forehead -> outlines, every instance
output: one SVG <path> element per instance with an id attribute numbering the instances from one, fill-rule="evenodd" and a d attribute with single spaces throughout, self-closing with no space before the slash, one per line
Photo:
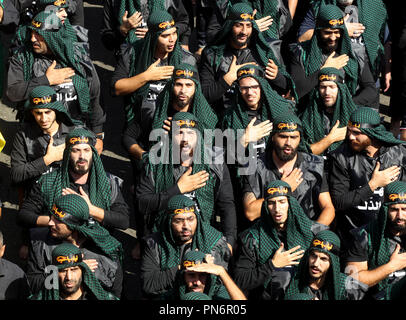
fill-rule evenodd
<path id="1" fill-rule="evenodd" d="M 254 85 L 258 85 L 259 83 L 255 78 L 251 77 L 246 77 L 239 80 L 239 85 L 241 86 Z"/>
<path id="2" fill-rule="evenodd" d="M 310 254 L 311 255 L 316 256 L 320 258 L 324 258 L 328 259 L 330 258 L 329 255 L 316 249 L 315 249 L 311 251 Z"/>
<path id="3" fill-rule="evenodd" d="M 190 79 L 189 79 L 177 78 L 179 79 L 175 79 L 174 83 L 176 84 L 189 85 L 193 85 L 194 83 L 194 81 Z"/>
<path id="4" fill-rule="evenodd" d="M 353 127 L 349 126 L 348 125 L 347 130 L 353 133 L 359 134 L 363 134 L 360 129 Z"/>
<path id="5" fill-rule="evenodd" d="M 331 81 L 321 81 L 319 85 L 321 87 L 332 87 L 336 88 L 338 87 L 336 83 L 337 82 Z"/>
<path id="6" fill-rule="evenodd" d="M 287 196 L 278 196 L 276 197 L 275 197 L 268 199 L 268 203 L 274 203 L 278 202 L 285 201 L 288 199 Z"/>
<path id="7" fill-rule="evenodd" d="M 393 204 L 389 205 L 389 209 L 396 210 L 400 209 L 402 210 L 406 210 L 406 204 L 402 203 L 397 203 L 399 204 Z"/>
<path id="8" fill-rule="evenodd" d="M 33 111 L 33 112 L 38 114 L 39 113 L 44 113 L 55 112 L 54 110 L 46 108 L 36 108 L 31 110 Z"/>
<path id="9" fill-rule="evenodd" d="M 90 145 L 86 143 L 81 143 L 83 144 L 76 144 L 72 146 L 71 150 L 84 150 L 91 149 L 91 146 Z"/>
<path id="10" fill-rule="evenodd" d="M 164 37 L 175 33 L 177 32 L 177 28 L 175 27 L 173 27 L 171 28 L 167 30 L 166 30 L 160 34 L 160 37 Z"/>
<path id="11" fill-rule="evenodd" d="M 300 132 L 297 130 L 295 131 L 289 131 L 283 132 L 279 132 L 274 135 L 277 137 L 284 138 L 291 137 L 295 137 L 300 136 Z"/>
<path id="12" fill-rule="evenodd" d="M 172 218 L 172 220 L 179 219 L 186 219 L 192 216 L 194 217 L 196 216 L 195 213 L 191 212 L 186 212 L 188 213 L 183 213 L 175 214 Z"/>
<path id="13" fill-rule="evenodd" d="M 78 266 L 72 266 L 74 267 L 63 268 L 65 269 L 60 269 L 59 272 L 62 273 L 62 272 L 64 273 L 68 271 L 78 271 L 82 269 Z"/>
<path id="14" fill-rule="evenodd" d="M 252 26 L 252 22 L 248 21 L 241 21 L 234 23 L 233 27 L 234 26 L 236 27 L 247 26 Z"/>
<path id="15" fill-rule="evenodd" d="M 191 128 L 181 128 L 176 126 L 175 129 L 177 134 L 182 134 L 193 135 L 197 135 L 196 130 Z"/>
<path id="16" fill-rule="evenodd" d="M 336 34 L 341 32 L 341 29 L 325 28 L 321 29 L 320 30 L 321 34 L 330 34 L 334 33 Z"/>

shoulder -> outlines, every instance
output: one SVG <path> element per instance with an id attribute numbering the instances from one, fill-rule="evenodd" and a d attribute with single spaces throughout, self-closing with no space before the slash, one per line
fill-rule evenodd
<path id="1" fill-rule="evenodd" d="M 197 62 L 195 56 L 190 52 L 181 47 L 180 46 L 182 57 L 182 62 L 185 63 L 196 66 L 197 64 Z"/>

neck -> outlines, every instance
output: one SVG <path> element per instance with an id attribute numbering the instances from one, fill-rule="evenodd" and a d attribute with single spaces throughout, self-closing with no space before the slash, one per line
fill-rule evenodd
<path id="1" fill-rule="evenodd" d="M 295 156 L 292 160 L 284 161 L 283 161 L 277 156 L 275 151 L 273 149 L 272 154 L 272 158 L 276 166 L 280 172 L 283 171 L 284 173 L 289 174 L 293 169 L 295 163 L 297 159 L 297 153 Z"/>
<path id="2" fill-rule="evenodd" d="M 89 172 L 86 173 L 82 175 L 76 173 L 71 170 L 70 169 L 70 174 L 74 183 L 77 184 L 83 185 L 87 183 Z"/>
<path id="3" fill-rule="evenodd" d="M 157 49 L 156 48 L 154 55 L 154 56 L 156 59 L 160 59 L 162 60 L 167 58 L 169 54 L 170 53 L 165 51 L 161 51 Z"/>
<path id="4" fill-rule="evenodd" d="M 285 231 L 286 229 L 286 223 L 282 223 L 284 224 L 277 224 L 276 227 L 277 231 Z"/>
<path id="5" fill-rule="evenodd" d="M 190 104 L 189 104 L 185 106 L 181 107 L 175 102 L 173 102 L 172 105 L 173 109 L 177 111 L 178 112 L 188 112 L 189 110 Z"/>
<path id="6" fill-rule="evenodd" d="M 379 151 L 382 145 L 381 143 L 374 139 L 371 144 L 365 149 L 366 153 L 369 157 L 377 157 Z"/>
<path id="7" fill-rule="evenodd" d="M 191 158 L 185 159 L 186 160 L 182 161 L 181 166 L 187 167 L 191 167 L 193 163 L 193 157 L 189 157 Z"/>
<path id="8" fill-rule="evenodd" d="M 84 237 L 75 230 L 76 231 L 73 231 L 71 235 L 66 239 L 65 238 L 66 242 L 67 242 L 71 243 L 76 246 L 79 247 L 83 244 L 86 239 L 85 237 Z"/>
<path id="9" fill-rule="evenodd" d="M 309 285 L 312 289 L 319 290 L 323 287 L 325 280 L 325 275 L 324 275 L 321 277 L 316 279 L 312 278 L 311 279 Z"/>
<path id="10" fill-rule="evenodd" d="M 60 294 L 64 301 L 65 300 L 77 300 L 82 296 L 83 292 L 82 286 L 80 286 L 77 291 L 71 294 L 67 295 L 66 294 L 61 292 Z"/>

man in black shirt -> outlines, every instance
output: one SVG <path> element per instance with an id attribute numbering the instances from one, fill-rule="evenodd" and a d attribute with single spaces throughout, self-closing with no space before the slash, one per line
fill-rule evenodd
<path id="1" fill-rule="evenodd" d="M 23 103 L 27 98 L 32 89 L 40 85 L 51 86 L 57 93 L 57 100 L 63 102 L 72 119 L 87 126 L 91 130 L 98 135 L 97 148 L 100 154 L 102 150 L 103 126 L 105 119 L 105 113 L 100 104 L 100 82 L 95 68 L 90 58 L 86 43 L 79 42 L 71 26 L 67 24 L 62 24 L 61 20 L 54 14 L 50 12 L 40 12 L 33 20 L 27 29 L 26 42 L 23 47 L 16 51 L 10 59 L 10 64 L 8 72 L 8 80 L 7 96 L 11 101 Z"/>
<path id="2" fill-rule="evenodd" d="M 20 186 L 27 195 L 32 186 L 41 175 L 60 167 L 65 147 L 65 137 L 74 127 L 73 123 L 65 108 L 61 102 L 56 100 L 56 93 L 51 87 L 43 86 L 38 86 L 30 93 L 29 104 L 26 108 L 25 118 L 21 128 L 16 134 L 14 138 L 11 154 L 11 183 Z"/>
<path id="3" fill-rule="evenodd" d="M 209 103 L 213 104 L 213 108 L 220 114 L 231 105 L 231 101 L 235 90 L 234 83 L 237 79 L 237 70 L 242 67 L 250 63 L 256 64 L 262 67 L 265 71 L 265 77 L 273 88 L 280 94 L 286 94 L 291 87 L 290 77 L 285 71 L 279 49 L 276 44 L 268 43 L 263 37 L 257 26 L 253 16 L 253 10 L 248 4 L 242 3 L 236 3 L 229 11 L 227 19 L 214 42 L 203 50 L 201 58 L 200 74 L 203 92 Z"/>
<path id="4" fill-rule="evenodd" d="M 152 149 L 149 153 L 144 155 L 147 162 L 136 189 L 136 196 L 140 213 L 142 212 L 146 221 L 145 232 L 159 230 L 164 215 L 163 211 L 166 207 L 169 200 L 172 196 L 181 194 L 185 195 L 194 201 L 198 210 L 202 212 L 203 219 L 220 230 L 225 236 L 231 248 L 234 244 L 236 233 L 236 213 L 233 190 L 228 169 L 224 161 L 222 151 L 215 147 L 204 145 L 199 122 L 193 114 L 186 112 L 179 112 L 174 115 L 171 129 L 173 137 L 163 141 L 164 147 L 170 149 L 168 159 L 156 159 L 156 150 Z M 220 216 L 220 224 L 217 217 Z"/>
<path id="5" fill-rule="evenodd" d="M 49 211 L 51 209 L 54 199 L 62 195 L 72 193 L 81 195 L 89 204 L 90 212 L 91 217 L 107 228 L 117 228 L 124 229 L 128 228 L 129 222 L 129 218 L 128 207 L 121 192 L 121 179 L 111 174 L 105 172 L 99 156 L 94 147 L 95 141 L 95 137 L 90 131 L 79 128 L 70 132 L 65 139 L 66 147 L 61 167 L 43 176 L 34 186 L 22 204 L 17 217 L 17 221 L 24 226 L 30 228 L 47 226 L 50 220 Z"/>
<path id="6" fill-rule="evenodd" d="M 322 157 L 298 151 L 302 137 L 301 121 L 294 115 L 285 114 L 287 115 L 277 117 L 273 123 L 272 137 L 268 141 L 266 150 L 258 159 L 256 165 L 255 173 L 251 175 L 245 175 L 243 178 L 244 183 L 243 188 L 243 200 L 245 215 L 249 221 L 253 221 L 260 217 L 261 207 L 264 200 L 264 187 L 270 182 L 274 180 L 280 180 L 288 182 L 292 189 L 293 194 L 301 205 L 304 211 L 310 219 L 315 220 L 321 224 L 330 225 L 335 216 L 335 210 L 331 200 L 327 182 L 325 175 L 324 160 Z"/>
<path id="7" fill-rule="evenodd" d="M 370 294 L 376 294 L 378 290 L 380 292 L 388 286 L 395 283 L 406 276 L 406 255 L 405 250 L 406 240 L 405 236 L 406 232 L 406 183 L 402 181 L 396 181 L 387 185 L 384 189 L 384 202 L 379 212 L 377 219 L 361 227 L 351 231 L 353 238 L 346 257 L 347 263 L 346 272 L 371 287 Z"/>
<path id="8" fill-rule="evenodd" d="M 345 248 L 349 239 L 349 230 L 360 227 L 376 219 L 383 200 L 383 187 L 396 180 L 404 181 L 406 179 L 404 166 L 406 154 L 404 142 L 394 138 L 392 133 L 388 132 L 380 122 L 380 116 L 378 112 L 368 107 L 360 107 L 351 114 L 347 129 L 347 139 L 343 144 L 330 154 L 329 175 L 330 193 L 337 212 L 337 231 Z"/>
<path id="9" fill-rule="evenodd" d="M 207 258 L 210 254 L 212 262 L 227 269 L 231 253 L 223 234 L 204 221 L 201 212 L 196 206 L 194 201 L 183 195 L 176 195 L 169 200 L 165 209 L 165 215 L 162 227 L 159 231 L 151 234 L 143 239 L 145 241 L 142 259 L 142 268 L 141 266 L 144 293 L 149 297 L 173 299 L 174 295 L 173 288 L 182 261 L 185 254 L 191 251 L 200 250 Z"/>

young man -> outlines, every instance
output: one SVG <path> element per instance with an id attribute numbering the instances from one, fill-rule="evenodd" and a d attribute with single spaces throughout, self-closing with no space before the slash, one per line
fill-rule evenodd
<path id="1" fill-rule="evenodd" d="M 197 208 L 194 201 L 183 195 L 178 195 L 171 198 L 168 203 L 165 212 L 165 217 L 160 230 L 145 237 L 144 242 L 141 268 L 144 292 L 150 297 L 173 298 L 174 293 L 173 288 L 177 274 L 184 256 L 188 252 L 198 249 L 205 255 L 210 254 L 215 264 L 221 265 L 227 269 L 231 253 L 225 238 L 222 233 L 217 230 L 204 221 L 201 213 Z"/>
<path id="2" fill-rule="evenodd" d="M 261 207 L 261 217 L 250 227 L 241 233 L 239 240 L 241 247 L 234 270 L 234 278 L 238 286 L 243 290 L 249 292 L 248 298 L 264 299 L 264 290 L 269 286 L 273 289 L 272 299 L 282 299 L 284 290 L 295 273 L 294 266 L 298 264 L 314 235 L 327 227 L 309 219 L 297 201 L 292 195 L 290 184 L 280 180 L 275 180 L 266 185 L 264 200 Z"/>
<path id="3" fill-rule="evenodd" d="M 299 265 L 297 273 L 287 289 L 285 295 L 285 300 L 293 300 L 293 296 L 298 293 L 302 293 L 309 294 L 313 300 L 359 300 L 363 299 L 368 289 L 367 285 L 345 274 L 340 271 L 340 240 L 336 234 L 329 230 L 325 230 L 319 232 L 312 241 L 310 247 L 306 252 Z"/>
<path id="4" fill-rule="evenodd" d="M 91 270 L 83 259 L 83 254 L 80 248 L 70 243 L 64 243 L 59 245 L 52 250 L 52 266 L 56 267 L 58 271 L 58 281 L 56 287 L 48 288 L 45 285 L 38 294 L 32 296 L 28 299 L 35 300 L 118 300 L 115 296 L 109 292 L 105 291 L 100 284 L 93 271 Z"/>
<path id="5" fill-rule="evenodd" d="M 345 140 L 347 131 L 347 125 L 350 115 L 357 107 L 352 100 L 351 95 L 342 77 L 342 73 L 337 69 L 333 68 L 324 68 L 319 71 L 318 84 L 311 94 L 310 99 L 310 103 L 300 116 L 303 126 L 304 140 L 309 146 L 312 153 L 316 155 L 324 155 L 335 149 Z"/>
<path id="6" fill-rule="evenodd" d="M 243 200 L 245 215 L 248 220 L 253 221 L 260 217 L 262 203 L 266 195 L 264 194 L 265 186 L 270 182 L 276 180 L 282 180 L 288 182 L 292 189 L 293 194 L 296 198 L 309 218 L 325 225 L 330 225 L 335 216 L 335 210 L 331 200 L 325 170 L 324 158 L 300 151 L 302 139 L 302 122 L 293 114 L 286 114 L 274 119 L 273 124 L 272 138 L 268 140 L 266 150 L 257 160 L 255 173 L 251 175 L 245 175 L 243 179 Z"/>
<path id="7" fill-rule="evenodd" d="M 365 283 L 371 288 L 368 293 L 373 295 L 385 289 L 390 285 L 394 285 L 406 276 L 406 258 L 404 241 L 406 233 L 406 183 L 402 181 L 396 181 L 387 185 L 384 189 L 384 202 L 376 219 L 368 224 L 356 229 L 352 229 L 353 240 L 348 250 L 346 259 L 347 263 L 347 273 Z"/>
<path id="8" fill-rule="evenodd" d="M 223 266 L 213 263 L 213 259 L 202 252 L 197 250 L 198 251 L 189 251 L 184 254 L 181 268 L 178 272 L 176 282 L 174 286 L 174 290 L 175 298 L 183 299 L 184 295 L 190 292 L 201 293 L 207 294 L 212 300 L 246 300 L 245 296 L 232 279 Z"/>

